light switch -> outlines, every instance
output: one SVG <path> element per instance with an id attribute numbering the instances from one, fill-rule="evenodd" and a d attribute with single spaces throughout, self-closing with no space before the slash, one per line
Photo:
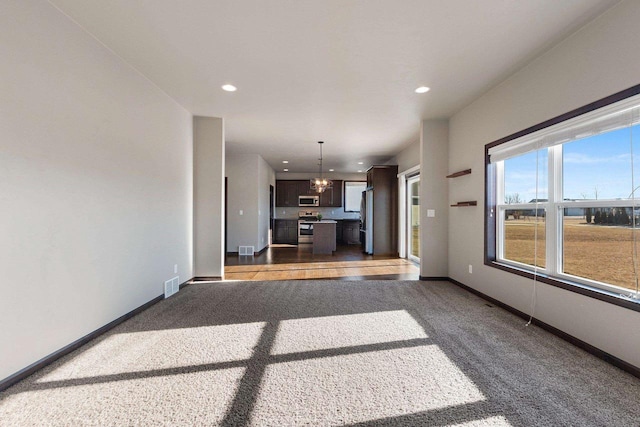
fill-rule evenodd
<path id="1" fill-rule="evenodd" d="M 427 209 L 427 217 L 435 217 L 435 210 L 433 209 Z"/>
<path id="2" fill-rule="evenodd" d="M 239 210 L 239 215 L 243 216 L 241 215 L 243 215 L 243 210 Z"/>

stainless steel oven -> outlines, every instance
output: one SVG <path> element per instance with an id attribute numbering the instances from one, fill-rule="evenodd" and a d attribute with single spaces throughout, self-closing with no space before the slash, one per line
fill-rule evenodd
<path id="1" fill-rule="evenodd" d="M 298 244 L 313 243 L 313 222 L 304 220 L 298 220 Z"/>
<path id="2" fill-rule="evenodd" d="M 317 219 L 319 212 L 313 211 L 299 211 L 298 230 L 298 244 L 313 243 L 313 228 L 314 224 L 318 222 Z"/>

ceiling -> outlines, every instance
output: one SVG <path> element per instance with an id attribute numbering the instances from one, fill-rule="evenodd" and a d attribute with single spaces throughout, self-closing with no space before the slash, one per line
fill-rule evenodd
<path id="1" fill-rule="evenodd" d="M 55 5 L 193 114 L 224 118 L 228 153 L 259 153 L 278 173 L 286 166 L 293 172 L 316 172 L 320 140 L 324 141 L 324 169 L 334 168 L 338 172 L 352 172 L 387 160 L 418 139 L 421 119 L 448 117 L 619 1 L 615 0 L 321 0 L 50 0 Z M 224 92 L 220 86 L 229 83 L 238 87 L 235 93 Z M 416 94 L 413 90 L 422 85 L 432 88 L 426 94 Z"/>

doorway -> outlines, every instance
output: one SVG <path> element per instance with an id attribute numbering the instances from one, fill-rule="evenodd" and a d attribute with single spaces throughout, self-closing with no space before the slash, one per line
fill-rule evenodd
<path id="1" fill-rule="evenodd" d="M 407 198 L 406 196 L 407 205 L 406 210 L 407 218 L 406 222 L 407 248 L 406 247 L 407 258 L 414 262 L 419 263 L 420 261 L 420 202 L 419 198 L 420 180 L 420 176 L 419 175 L 407 179 L 406 190 Z"/>
<path id="2" fill-rule="evenodd" d="M 274 224 L 274 213 L 275 215 L 274 208 L 275 204 L 274 197 L 274 186 L 270 184 L 269 189 L 269 220 L 268 243 L 269 247 L 272 243 Z"/>

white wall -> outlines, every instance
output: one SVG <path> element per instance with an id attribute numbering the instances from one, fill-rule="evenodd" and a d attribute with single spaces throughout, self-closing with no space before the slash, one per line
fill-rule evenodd
<path id="1" fill-rule="evenodd" d="M 258 156 L 258 168 L 259 173 L 258 178 L 258 238 L 259 240 L 256 249 L 261 250 L 269 244 L 269 240 L 270 186 L 273 186 L 274 190 L 274 204 L 275 202 L 275 172 L 261 156 Z"/>
<path id="2" fill-rule="evenodd" d="M 228 154 L 226 158 L 227 164 L 226 172 L 228 180 L 228 187 L 227 252 L 238 252 L 238 246 L 254 246 L 256 251 L 259 251 L 268 245 L 269 209 L 269 185 L 275 185 L 275 173 L 262 157 L 256 154 Z"/>
<path id="3" fill-rule="evenodd" d="M 420 141 L 420 187 L 419 191 L 420 203 L 420 277 L 448 277 L 448 233 L 448 212 L 447 169 L 449 120 L 425 120 L 421 122 Z M 433 217 L 428 215 L 429 211 L 434 211 Z"/>
<path id="4" fill-rule="evenodd" d="M 225 143 L 224 122 L 222 118 L 196 116 L 194 120 L 193 150 L 194 168 L 194 266 L 196 277 L 224 277 L 224 211 Z"/>
<path id="5" fill-rule="evenodd" d="M 394 165 L 398 165 L 399 174 L 407 170 L 420 164 L 420 142 L 419 140 L 407 146 L 389 161 L 385 164 Z"/>
<path id="6" fill-rule="evenodd" d="M 489 92 L 453 117 L 450 128 L 449 171 L 473 168 L 472 175 L 453 180 L 449 185 L 449 197 L 451 202 L 459 200 L 479 200 L 478 208 L 449 208 L 449 276 L 524 312 L 530 312 L 532 281 L 483 265 L 484 236 L 483 223 L 484 189 L 484 145 L 490 142 L 640 83 L 640 32 L 637 27 L 640 20 L 640 2 L 632 0 L 621 3 Z M 630 326 L 640 324 L 640 313 L 619 307 L 558 288 L 538 283 L 535 317 L 640 368 L 640 328 Z M 473 274 L 468 273 L 468 264 L 473 264 Z"/>
<path id="7" fill-rule="evenodd" d="M 46 2 L 30 0 L 0 2 L 0 184 L 0 269 L 3 275 L 0 308 L 3 321 L 0 331 L 0 380 L 162 294 L 164 281 L 171 278 L 176 263 L 181 281 L 191 279 L 192 191 L 192 116 L 160 90 Z"/>

